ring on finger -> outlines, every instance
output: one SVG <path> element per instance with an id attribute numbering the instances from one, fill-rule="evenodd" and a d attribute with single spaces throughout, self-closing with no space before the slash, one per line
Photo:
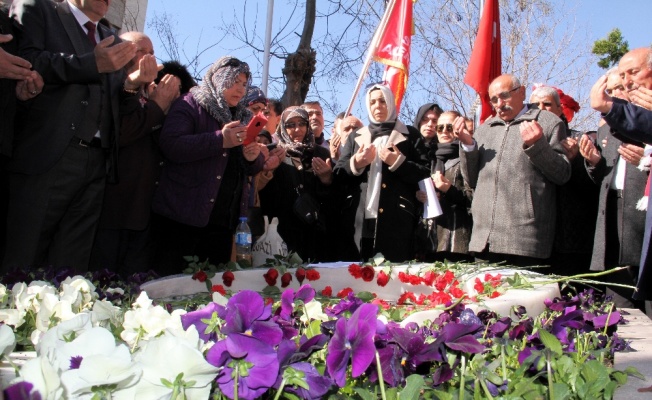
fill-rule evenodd
<path id="1" fill-rule="evenodd" d="M 30 94 L 33 95 L 37 94 L 37 91 L 30 91 Z"/>

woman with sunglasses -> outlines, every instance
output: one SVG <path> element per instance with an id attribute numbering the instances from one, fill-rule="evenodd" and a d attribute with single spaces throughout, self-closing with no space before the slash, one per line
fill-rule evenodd
<path id="1" fill-rule="evenodd" d="M 248 65 L 233 57 L 227 56 L 219 59 L 209 68 L 201 84 L 179 99 L 171 106 L 160 136 L 160 147 L 165 158 L 160 180 L 153 203 L 153 210 L 160 216 L 154 229 L 159 234 L 154 267 L 164 273 L 181 272 L 186 266 L 182 256 L 198 256 L 200 261 L 208 260 L 213 264 L 225 263 L 231 259 L 234 232 L 240 217 L 246 211 L 248 190 L 247 177 L 261 171 L 264 161 L 259 146 L 255 141 L 245 146 L 246 125 L 253 115 L 241 101 L 247 92 L 251 77 Z"/>
<path id="2" fill-rule="evenodd" d="M 413 259 L 413 240 L 417 217 L 415 193 L 418 189 L 418 182 L 428 176 L 429 169 L 421 160 L 419 133 L 415 128 L 407 126 L 397 119 L 394 95 L 388 87 L 380 84 L 373 84 L 366 93 L 366 102 L 370 123 L 366 126 L 349 135 L 335 170 L 335 180 L 338 185 L 350 186 L 354 184 L 358 185 L 359 206 L 356 216 L 356 231 L 360 231 L 360 252 L 364 261 L 380 251 L 389 261 L 400 262 Z"/>
<path id="3" fill-rule="evenodd" d="M 462 261 L 471 260 L 468 254 L 468 246 L 470 241 L 472 226 L 472 219 L 470 213 L 470 208 L 473 197 L 473 190 L 463 178 L 460 165 L 459 144 L 453 133 L 453 123 L 460 114 L 456 111 L 448 111 L 441 114 L 437 121 L 436 127 L 437 145 L 431 147 L 430 156 L 432 161 L 431 166 L 432 179 L 435 186 L 443 214 L 435 218 L 437 242 L 437 252 L 430 261 L 443 261 L 444 259 L 452 261 Z M 426 197 L 423 191 L 417 194 L 420 201 L 425 201 Z"/>
<path id="4" fill-rule="evenodd" d="M 329 224 L 329 205 L 333 203 L 331 198 L 332 170 L 329 149 L 315 144 L 315 138 L 309 123 L 309 115 L 305 109 L 293 106 L 288 108 L 282 113 L 278 130 L 279 136 L 279 146 L 285 150 L 286 156 L 273 173 L 273 178 L 259 192 L 261 206 L 265 215 L 279 218 L 278 232 L 286 243 L 289 251 L 294 251 L 305 261 L 335 261 L 336 250 L 330 246 L 327 228 Z"/>

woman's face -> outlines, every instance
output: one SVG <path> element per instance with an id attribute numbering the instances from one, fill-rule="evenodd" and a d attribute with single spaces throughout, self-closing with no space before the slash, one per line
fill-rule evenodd
<path id="1" fill-rule="evenodd" d="M 441 115 L 437 121 L 437 135 L 439 143 L 449 143 L 453 142 L 455 138 L 453 132 L 453 122 L 455 118 L 453 115 Z"/>
<path id="2" fill-rule="evenodd" d="M 229 107 L 235 107 L 246 94 L 247 84 L 247 76 L 243 73 L 239 73 L 241 74 L 237 75 L 234 83 L 231 87 L 223 91 L 223 96 Z"/>
<path id="3" fill-rule="evenodd" d="M 294 142 L 299 142 L 299 143 L 303 142 L 307 132 L 307 122 L 303 119 L 299 117 L 292 117 L 285 123 L 285 127 L 288 134 L 293 141 Z"/>
<path id="4" fill-rule="evenodd" d="M 435 137 L 437 133 L 436 130 L 437 121 L 439 116 L 434 110 L 430 110 L 425 113 L 420 122 L 420 126 L 419 127 L 421 135 L 426 139 L 429 140 Z"/>
<path id="5" fill-rule="evenodd" d="M 376 121 L 383 122 L 387 120 L 388 116 L 388 110 L 387 105 L 385 99 L 381 90 L 375 90 L 370 93 L 370 104 L 369 104 L 371 112 Z"/>

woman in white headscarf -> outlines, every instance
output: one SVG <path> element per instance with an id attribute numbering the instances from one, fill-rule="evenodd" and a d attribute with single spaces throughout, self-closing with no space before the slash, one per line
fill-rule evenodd
<path id="1" fill-rule="evenodd" d="M 365 260 L 380 252 L 390 261 L 399 262 L 414 259 L 413 240 L 416 223 L 417 200 L 414 195 L 418 189 L 418 182 L 429 176 L 429 169 L 421 155 L 425 152 L 417 147 L 422 145 L 419 132 L 411 126 L 407 126 L 398 119 L 393 94 L 389 88 L 380 84 L 375 84 L 369 88 L 366 94 L 366 102 L 370 123 L 366 126 L 349 135 L 335 170 L 335 181 L 338 186 L 347 188 L 356 183 L 360 189 L 354 193 L 359 198 L 356 216 L 356 243 L 359 243 L 361 257 Z"/>

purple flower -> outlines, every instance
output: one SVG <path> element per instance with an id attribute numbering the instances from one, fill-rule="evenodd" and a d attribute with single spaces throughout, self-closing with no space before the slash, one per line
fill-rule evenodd
<path id="1" fill-rule="evenodd" d="M 202 320 L 212 320 L 214 312 L 221 317 L 225 312 L 224 307 L 217 304 L 218 303 L 211 302 L 202 309 L 187 313 L 181 316 L 181 320 L 184 330 L 187 330 L 191 325 L 195 326 L 199 334 L 199 337 L 206 342 L 213 340 L 214 341 L 217 337 L 215 331 L 206 332 L 209 325 Z"/>
<path id="2" fill-rule="evenodd" d="M 304 304 L 310 302 L 315 296 L 315 290 L 308 284 L 304 285 L 295 293 L 294 289 L 290 288 L 284 291 L 281 297 L 281 306 L 280 317 L 286 320 L 289 320 L 293 312 L 296 301 L 299 300 Z"/>
<path id="3" fill-rule="evenodd" d="M 70 360 L 70 369 L 79 369 L 83 358 L 82 356 L 72 356 Z"/>
<path id="4" fill-rule="evenodd" d="M 605 314 L 594 317 L 592 320 L 594 327 L 599 329 L 607 326 L 611 326 L 618 323 L 621 319 L 621 315 L 618 311 L 614 311 L 610 314 Z"/>
<path id="5" fill-rule="evenodd" d="M 445 346 L 449 349 L 466 353 L 480 353 L 486 348 L 477 341 L 473 335 L 484 328 L 482 325 L 467 325 L 459 323 L 449 323 L 442 328 L 441 333 L 433 344 L 438 347 L 439 354 L 436 361 L 447 362 Z"/>
<path id="6" fill-rule="evenodd" d="M 351 292 L 344 298 L 339 301 L 335 306 L 331 307 L 325 309 L 325 313 L 330 317 L 338 317 L 347 311 L 352 313 L 356 311 L 364 302 L 358 298 Z"/>
<path id="7" fill-rule="evenodd" d="M 253 337 L 237 334 L 230 335 L 224 340 L 218 342 L 206 353 L 206 360 L 214 366 L 223 368 L 217 376 L 216 381 L 221 391 L 229 398 L 234 398 L 234 379 L 238 373 L 238 397 L 245 399 L 254 399 L 265 393 L 276 381 L 279 369 L 277 355 L 272 346 Z"/>
<path id="8" fill-rule="evenodd" d="M 371 304 L 361 304 L 348 320 L 342 316 L 336 323 L 334 334 L 328 345 L 326 361 L 327 371 L 339 386 L 343 387 L 346 383 L 346 371 L 350 358 L 352 363 L 352 376 L 355 378 L 359 376 L 369 367 L 375 356 L 374 336 L 376 331 L 376 319 L 378 307 Z"/>
<path id="9" fill-rule="evenodd" d="M 224 315 L 225 324 L 222 329 L 222 333 L 228 335 L 232 333 L 238 333 L 253 337 L 273 346 L 277 345 L 283 337 L 283 332 L 279 326 L 271 320 L 271 305 L 265 306 L 264 300 L 257 292 L 246 290 L 240 292 L 235 295 L 228 301 Z"/>
<path id="10" fill-rule="evenodd" d="M 23 382 L 18 382 L 8 387 L 3 391 L 4 399 L 9 400 L 41 400 L 41 395 L 36 391 L 32 392 L 33 384 L 25 381 L 21 381 Z"/>

